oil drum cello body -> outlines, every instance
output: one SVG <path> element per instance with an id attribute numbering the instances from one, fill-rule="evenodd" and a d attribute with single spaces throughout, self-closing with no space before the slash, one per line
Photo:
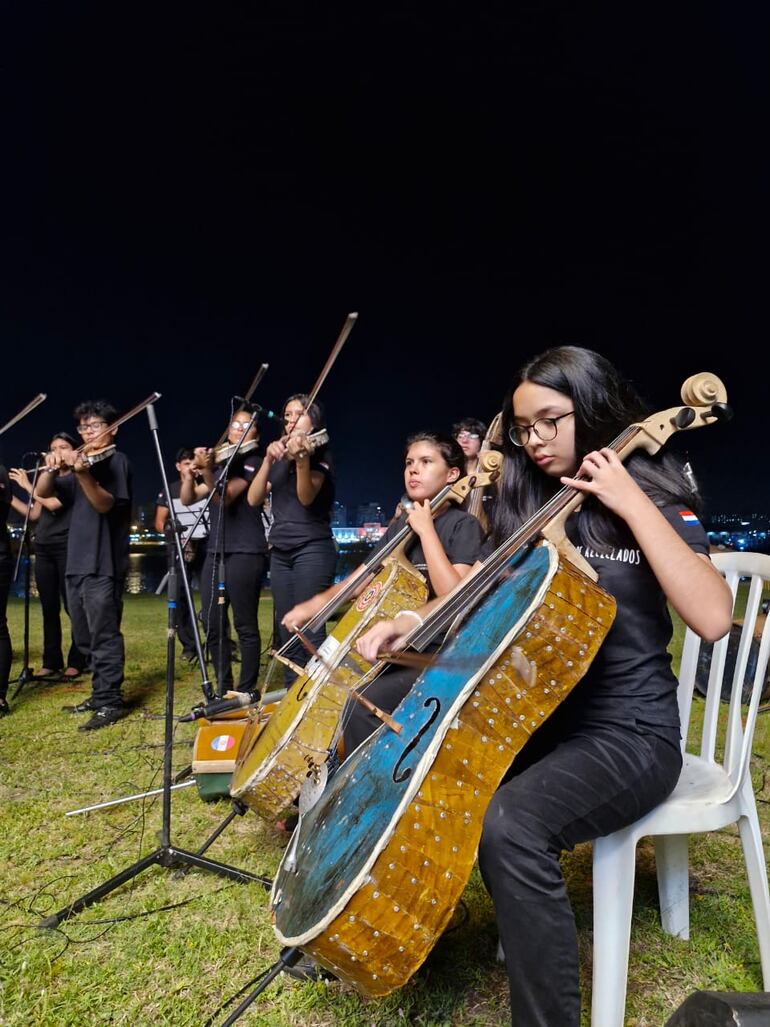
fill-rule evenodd
<path id="1" fill-rule="evenodd" d="M 427 586 L 422 575 L 407 563 L 394 558 L 375 576 L 318 650 L 323 660 L 311 660 L 302 675 L 291 685 L 262 731 L 248 730 L 241 741 L 230 789 L 232 797 L 240 800 L 265 819 L 275 819 L 294 801 L 309 773 L 314 773 L 328 758 L 351 687 L 359 687 L 380 671 L 380 665 L 370 666 L 353 648 L 354 641 L 378 619 L 391 618 L 403 609 L 415 609 L 427 599 Z"/>
<path id="2" fill-rule="evenodd" d="M 399 737 L 383 725 L 353 753 L 331 780 L 320 800 L 302 819 L 297 849 L 301 856 L 300 873 L 283 862 L 273 884 L 272 901 L 276 934 L 283 944 L 297 946 L 366 995 L 383 995 L 404 984 L 423 962 L 450 919 L 472 870 L 487 804 L 518 751 L 583 676 L 614 619 L 614 600 L 560 555 L 551 543 L 546 542 L 513 555 L 495 591 L 474 610 L 443 650 L 441 661 L 428 668 L 392 715 L 404 729 Z"/>
<path id="3" fill-rule="evenodd" d="M 312 659 L 282 700 L 265 731 L 259 736 L 248 731 L 242 740 L 231 785 L 231 794 L 265 818 L 275 818 L 295 800 L 309 774 L 316 779 L 341 729 L 340 718 L 351 689 L 363 688 L 381 672 L 384 663 L 369 664 L 355 651 L 354 642 L 379 619 L 391 619 L 400 612 L 420 606 L 429 595 L 426 580 L 405 556 L 414 533 L 407 523 L 364 567 L 376 575 L 364 588 L 321 646 L 318 659 Z M 472 489 L 491 483 L 498 471 L 492 470 L 451 483 L 431 500 L 431 509 L 436 516 L 450 499 L 461 503 Z M 357 580 L 352 578 L 331 604 L 335 607 L 344 594 L 354 594 Z M 330 614 L 327 607 L 316 616 L 322 625 Z"/>

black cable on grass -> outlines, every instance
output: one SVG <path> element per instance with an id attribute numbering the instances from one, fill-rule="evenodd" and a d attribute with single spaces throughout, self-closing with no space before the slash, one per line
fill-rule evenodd
<path id="1" fill-rule="evenodd" d="M 212 1027 L 217 1017 L 250 988 L 257 986 L 260 982 L 266 978 L 273 968 L 274 964 L 270 966 L 244 985 L 235 993 L 223 1002 L 211 1015 L 204 1023 L 202 1027 Z"/>

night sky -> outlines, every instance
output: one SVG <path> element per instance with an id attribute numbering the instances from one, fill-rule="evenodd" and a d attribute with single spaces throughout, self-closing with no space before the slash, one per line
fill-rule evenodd
<path id="1" fill-rule="evenodd" d="M 709 369 L 725 380 L 735 420 L 682 437 L 712 510 L 770 511 L 766 367 L 768 196 L 768 10 L 767 5 L 516 3 L 443 4 L 432 13 L 417 4 L 116 4 L 69 2 L 5 5 L 0 36 L 5 96 L 0 316 L 5 371 L 0 424 L 42 390 L 50 399 L 2 439 L 4 461 L 14 467 L 25 450 L 44 448 L 53 431 L 72 427 L 71 408 L 81 399 L 107 395 L 122 412 L 157 390 L 160 437 L 169 464 L 181 444 L 213 444 L 229 421 L 230 397 L 244 392 L 263 360 L 271 366 L 254 399 L 277 410 L 287 394 L 312 387 L 349 310 L 361 316 L 319 397 L 326 405 L 342 501 L 395 503 L 402 490 L 401 455 L 405 435 L 422 427 L 445 429 L 465 414 L 491 419 L 517 366 L 543 348 L 567 342 L 598 349 L 627 372 L 654 409 L 674 405 L 685 377 Z M 135 464 L 137 503 L 152 501 L 160 478 L 145 414 L 123 427 L 119 443 Z"/>

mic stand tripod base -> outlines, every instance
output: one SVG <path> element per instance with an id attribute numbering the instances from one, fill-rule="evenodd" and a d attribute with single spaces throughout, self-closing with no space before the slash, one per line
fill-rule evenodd
<path id="1" fill-rule="evenodd" d="M 22 688 L 31 681 L 35 680 L 33 669 L 28 666 L 25 666 L 20 673 L 17 679 L 16 687 L 11 697 L 13 700 L 18 696 Z"/>
<path id="2" fill-rule="evenodd" d="M 256 882 L 268 889 L 272 886 L 272 881 L 246 871 L 170 846 L 163 846 L 153 852 L 78 899 L 68 906 L 40 921 L 36 926 L 41 929 L 54 929 L 64 920 L 91 905 L 144 870 L 154 865 L 170 868 L 183 864 L 215 872 L 239 882 Z"/>

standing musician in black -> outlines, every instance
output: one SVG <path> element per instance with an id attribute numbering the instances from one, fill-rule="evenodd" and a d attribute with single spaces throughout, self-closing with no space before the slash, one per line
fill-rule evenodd
<path id="1" fill-rule="evenodd" d="M 12 647 L 7 621 L 7 605 L 12 573 L 12 562 L 7 521 L 10 508 L 11 488 L 5 467 L 0 463 L 0 717 L 9 715 L 10 708 L 6 699 L 12 661 Z"/>
<path id="2" fill-rule="evenodd" d="M 452 426 L 452 436 L 456 439 L 462 450 L 465 458 L 465 475 L 471 475 L 477 470 L 480 450 L 487 432 L 487 427 L 481 420 L 471 417 L 463 419 Z"/>
<path id="3" fill-rule="evenodd" d="M 238 410 L 233 416 L 228 433 L 228 443 L 235 446 L 244 435 L 242 446 L 247 448 L 246 454 L 239 452 L 229 465 L 226 482 L 223 478 L 224 463 L 217 464 L 215 450 L 196 447 L 194 465 L 179 464 L 181 480 L 180 496 L 182 503 L 189 506 L 214 492 L 210 507 L 210 529 L 206 555 L 201 574 L 201 617 L 220 696 L 233 687 L 231 643 L 227 629 L 228 608 L 232 607 L 234 627 L 240 644 L 241 660 L 239 691 L 257 692 L 261 647 L 258 619 L 259 598 L 267 559 L 267 546 L 260 509 L 252 507 L 246 500 L 247 490 L 262 462 L 252 447 L 258 442 L 258 431 L 248 410 Z M 196 484 L 196 470 L 201 478 Z"/>
<path id="4" fill-rule="evenodd" d="M 269 445 L 260 471 L 249 487 L 248 502 L 258 509 L 270 493 L 273 521 L 270 533 L 270 575 L 276 630 L 282 645 L 292 634 L 282 622 L 290 609 L 330 587 L 333 581 L 337 553 L 331 530 L 330 513 L 334 498 L 334 486 L 330 458 L 326 444 L 314 448 L 307 440 L 309 435 L 324 427 L 323 409 L 316 403 L 308 404 L 308 395 L 296 394 L 288 397 L 283 409 L 284 436 Z M 309 656 L 298 643 L 288 654 L 298 664 L 304 666 Z M 309 639 L 317 648 L 325 639 L 325 629 L 307 633 Z"/>
<path id="5" fill-rule="evenodd" d="M 93 714 L 78 730 L 96 730 L 114 723 L 129 714 L 121 692 L 125 668 L 125 650 L 121 627 L 124 583 L 128 567 L 130 522 L 132 498 L 132 471 L 127 456 L 114 448 L 117 430 L 105 431 L 118 415 L 111 402 L 101 399 L 81 402 L 74 410 L 78 433 L 83 441 L 83 449 L 66 455 L 50 451 L 46 457 L 46 469 L 40 474 L 36 491 L 43 498 L 54 494 L 54 479 L 66 468 L 73 470 L 76 484 L 68 541 L 66 571 L 68 603 L 75 644 L 90 660 L 93 677 L 91 697 L 76 705 L 64 707 L 64 712 Z"/>
<path id="6" fill-rule="evenodd" d="M 65 679 L 72 680 L 80 676 L 87 666 L 87 659 L 71 639 L 65 667 L 62 646 L 61 605 L 69 612 L 66 585 L 66 567 L 68 538 L 76 488 L 75 475 L 62 464 L 58 475 L 54 477 L 53 495 L 42 499 L 33 488 L 28 472 L 22 468 L 12 468 L 9 474 L 11 480 L 27 493 L 30 501 L 29 520 L 34 525 L 35 579 L 43 616 L 43 640 L 42 667 L 35 676 L 39 678 L 55 678 L 62 672 Z M 69 457 L 79 445 L 71 434 L 63 431 L 55 433 L 50 442 L 49 451 Z M 26 516 L 29 503 L 23 503 L 13 496 L 12 505 L 21 516 Z"/>
<path id="7" fill-rule="evenodd" d="M 172 506 L 182 527 L 182 539 L 184 543 L 185 568 L 192 588 L 194 577 L 199 579 L 205 559 L 209 519 L 207 510 L 195 529 L 195 537 L 188 537 L 205 502 L 201 500 L 189 506 L 184 506 L 180 499 L 183 472 L 190 472 L 196 485 L 204 483 L 201 473 L 194 465 L 195 453 L 193 448 L 183 447 L 176 454 L 175 467 L 180 476 L 178 480 L 170 484 L 170 503 L 162 490 L 157 496 L 154 519 L 155 530 L 168 536 L 171 530 L 170 510 Z M 182 645 L 182 660 L 191 664 L 197 657 L 194 633 L 188 604 L 182 591 L 177 607 L 177 635 Z M 170 546 L 169 551 L 175 555 L 175 549 Z"/>

